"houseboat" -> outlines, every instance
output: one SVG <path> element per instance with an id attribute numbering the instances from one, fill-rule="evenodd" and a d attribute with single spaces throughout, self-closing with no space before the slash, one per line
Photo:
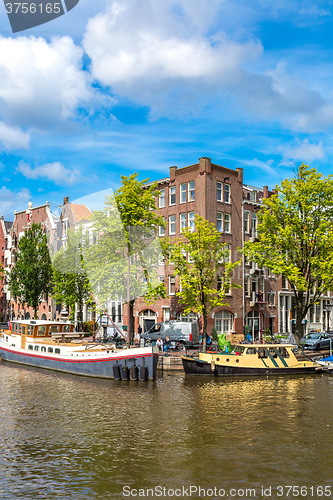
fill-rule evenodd
<path id="1" fill-rule="evenodd" d="M 234 346 L 231 352 L 213 352 L 199 353 L 199 357 L 182 356 L 182 360 L 185 374 L 190 375 L 205 375 L 222 376 L 245 375 L 297 374 L 314 373 L 322 367 L 311 361 L 298 361 L 293 351 L 296 345 L 290 344 L 250 344 L 238 344 Z"/>
<path id="2" fill-rule="evenodd" d="M 0 355 L 2 360 L 84 376 L 128 380 L 140 380 L 155 379 L 158 360 L 158 352 L 156 347 L 141 347 L 118 349 L 115 344 L 93 342 L 83 338 L 84 333 L 74 332 L 74 325 L 69 323 L 35 320 L 16 320 L 11 322 L 9 330 L 2 330 L 0 341 Z"/>

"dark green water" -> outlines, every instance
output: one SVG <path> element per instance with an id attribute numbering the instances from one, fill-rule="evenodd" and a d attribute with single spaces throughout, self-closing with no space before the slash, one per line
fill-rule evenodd
<path id="1" fill-rule="evenodd" d="M 246 379 L 186 379 L 182 374 L 167 375 L 147 384 L 96 380 L 21 367 L 3 362 L 0 366 L 1 403 L 0 408 L 0 499 L 57 499 L 188 498 L 199 498 L 194 488 L 225 490 L 224 498 L 332 498 L 328 489 L 322 493 L 314 487 L 321 486 L 333 489 L 333 377 L 328 375 Z M 302 495 L 275 488 L 289 485 L 304 486 Z M 201 498 L 223 498 L 211 490 L 201 493 Z M 271 495 L 262 494 L 262 487 L 273 486 Z"/>

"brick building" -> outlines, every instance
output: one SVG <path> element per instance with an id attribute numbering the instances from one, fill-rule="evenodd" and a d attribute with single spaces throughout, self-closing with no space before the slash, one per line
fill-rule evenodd
<path id="1" fill-rule="evenodd" d="M 5 269 L 5 262 L 7 239 L 7 235 L 11 228 L 12 222 L 5 221 L 3 215 L 0 218 L 0 263 L 2 268 Z M 2 279 L 0 279 L 0 322 L 4 321 L 8 319 L 7 313 L 6 288 L 6 279 L 5 277 Z"/>
<path id="2" fill-rule="evenodd" d="M 8 271 L 12 268 L 16 260 L 19 239 L 29 227 L 33 223 L 41 224 L 45 231 L 49 247 L 51 252 L 55 251 L 57 238 L 57 223 L 58 217 L 51 213 L 49 202 L 34 208 L 30 200 L 27 210 L 17 212 L 15 211 L 13 224 L 10 231 L 7 235 L 7 247 L 5 257 L 5 266 Z M 33 318 L 33 309 L 25 304 L 20 303 L 20 301 L 11 297 L 10 291 L 6 289 L 7 309 L 8 316 L 12 319 L 26 319 Z M 40 304 L 38 311 L 38 319 L 45 319 L 50 320 L 59 318 L 59 311 L 56 311 L 56 306 L 52 298 L 48 297 L 44 297 Z"/>

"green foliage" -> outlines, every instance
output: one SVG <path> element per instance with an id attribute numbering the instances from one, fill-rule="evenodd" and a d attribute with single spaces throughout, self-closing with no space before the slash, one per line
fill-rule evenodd
<path id="1" fill-rule="evenodd" d="M 164 285 L 159 282 L 157 272 L 158 260 L 161 255 L 160 242 L 156 235 L 158 225 L 164 225 L 163 219 L 154 212 L 155 206 L 156 184 L 147 185 L 148 179 L 141 181 L 137 180 L 138 174 L 133 174 L 128 177 L 122 176 L 122 186 L 111 196 L 106 198 L 104 210 L 94 212 L 93 228 L 97 238 L 95 243 L 86 246 L 84 250 L 85 267 L 93 290 L 102 305 L 106 304 L 109 300 L 122 298 L 127 303 L 129 291 L 130 317 L 129 333 L 132 341 L 134 334 L 133 304 L 136 298 L 142 296 L 149 302 L 153 301 L 160 297 L 166 296 Z"/>
<path id="2" fill-rule="evenodd" d="M 212 327 L 211 332 L 211 336 L 213 341 L 217 341 L 218 340 L 217 329 L 214 327 Z"/>
<path id="3" fill-rule="evenodd" d="M 84 265 L 82 250 L 83 245 L 85 245 L 88 237 L 82 233 L 82 230 L 75 231 L 69 229 L 66 249 L 63 246 L 53 259 L 53 286 L 52 295 L 57 304 L 65 305 L 70 312 L 71 319 L 74 319 L 75 304 L 78 304 L 80 321 L 82 318 L 82 310 L 85 303 L 92 303 L 90 284 Z"/>
<path id="4" fill-rule="evenodd" d="M 83 331 L 91 334 L 91 336 L 94 332 L 94 322 L 92 321 L 88 321 L 83 323 Z M 97 331 L 98 325 L 95 321 L 95 332 Z"/>
<path id="5" fill-rule="evenodd" d="M 210 223 L 202 217 L 195 216 L 195 231 L 190 228 L 185 228 L 182 233 L 183 237 L 172 241 L 166 241 L 163 246 L 166 254 L 174 266 L 175 272 L 179 277 L 182 289 L 176 293 L 182 304 L 185 304 L 185 313 L 193 311 L 202 315 L 203 319 L 204 349 L 207 331 L 207 315 L 213 308 L 227 305 L 226 296 L 231 287 L 240 287 L 231 281 L 233 271 L 240 262 L 231 263 L 229 252 L 224 243 L 220 241 L 221 235 L 216 229 L 214 224 Z"/>
<path id="6" fill-rule="evenodd" d="M 256 261 L 260 265 L 270 269 L 276 274 L 283 274 L 289 282 L 295 298 L 296 310 L 296 339 L 299 341 L 303 331 L 302 321 L 312 305 L 316 303 L 325 290 L 333 289 L 333 179 L 331 175 L 325 178 L 315 170 L 302 163 L 293 178 L 284 180 L 277 189 L 278 194 L 263 200 L 263 206 L 258 215 L 258 240 L 254 242 L 249 242 L 243 247 L 248 259 Z"/>
<path id="7" fill-rule="evenodd" d="M 17 258 L 16 262 L 10 273 L 8 273 L 9 284 L 9 288 L 13 296 L 34 309 L 34 315 L 37 316 L 37 308 L 44 294 L 50 293 L 52 286 L 52 267 L 46 237 L 40 224 L 33 223 L 30 227 L 19 240 Z"/>

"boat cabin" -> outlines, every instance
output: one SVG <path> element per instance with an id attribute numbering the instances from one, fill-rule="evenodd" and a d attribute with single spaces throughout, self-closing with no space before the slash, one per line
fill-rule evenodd
<path id="1" fill-rule="evenodd" d="M 16 335 L 21 337 L 21 348 L 26 348 L 26 340 L 35 341 L 39 339 L 47 340 L 58 339 L 65 340 L 66 337 L 74 335 L 78 337 L 80 335 L 72 333 L 74 330 L 74 325 L 68 322 L 57 322 L 38 320 L 15 320 L 10 323 L 10 330 L 12 335 Z"/>

